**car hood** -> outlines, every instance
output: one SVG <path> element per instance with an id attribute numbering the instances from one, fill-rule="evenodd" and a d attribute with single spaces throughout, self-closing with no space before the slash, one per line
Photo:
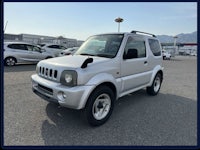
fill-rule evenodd
<path id="1" fill-rule="evenodd" d="M 88 66 L 91 65 L 95 65 L 93 64 L 104 62 L 110 60 L 110 58 L 98 57 L 90 56 L 74 55 L 69 55 L 67 56 L 59 57 L 43 60 L 39 62 L 39 65 L 43 65 L 44 67 L 44 65 L 53 66 L 57 66 L 57 67 L 73 69 L 80 68 L 85 60 L 88 58 L 93 58 L 93 62 L 88 64 Z"/>

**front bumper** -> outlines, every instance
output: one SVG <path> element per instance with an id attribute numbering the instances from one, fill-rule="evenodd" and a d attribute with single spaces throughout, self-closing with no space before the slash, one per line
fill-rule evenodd
<path id="1" fill-rule="evenodd" d="M 90 86 L 82 86 L 68 87 L 56 82 L 50 81 L 41 77 L 36 74 L 35 74 L 31 76 L 32 84 L 32 88 L 33 92 L 42 98 L 47 101 L 58 103 L 62 106 L 75 109 L 80 109 L 84 108 L 88 98 L 90 94 L 93 90 L 96 87 L 92 85 Z"/>

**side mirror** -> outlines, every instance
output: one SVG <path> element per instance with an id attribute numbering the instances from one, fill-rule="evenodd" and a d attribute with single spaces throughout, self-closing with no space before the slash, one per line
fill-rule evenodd
<path id="1" fill-rule="evenodd" d="M 128 49 L 127 54 L 125 54 L 123 55 L 123 59 L 127 59 L 138 58 L 138 53 L 137 49 Z"/>

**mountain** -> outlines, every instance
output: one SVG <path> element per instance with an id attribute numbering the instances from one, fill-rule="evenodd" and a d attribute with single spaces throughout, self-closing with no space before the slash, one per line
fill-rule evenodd
<path id="1" fill-rule="evenodd" d="M 179 37 L 177 39 L 177 43 L 197 43 L 197 31 L 190 33 L 182 33 L 175 36 Z M 174 41 L 174 40 L 173 36 L 165 35 L 157 35 L 157 37 L 160 41 L 162 43 L 173 43 Z"/>

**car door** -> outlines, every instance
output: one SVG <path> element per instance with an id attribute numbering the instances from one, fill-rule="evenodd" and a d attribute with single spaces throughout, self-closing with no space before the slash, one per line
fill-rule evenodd
<path id="1" fill-rule="evenodd" d="M 29 57 L 29 61 L 35 62 L 39 61 L 43 59 L 45 59 L 45 54 L 44 56 L 41 52 L 41 49 L 39 47 L 32 45 L 27 44 L 27 46 L 26 44 L 29 54 L 28 59 Z"/>
<path id="2" fill-rule="evenodd" d="M 133 36 L 129 36 L 127 39 L 126 46 L 125 44 L 124 52 L 121 64 L 121 68 L 122 84 L 122 91 L 120 92 L 125 92 L 133 89 L 141 87 L 146 84 L 149 83 L 151 74 L 151 72 L 148 66 L 148 61 L 147 48 L 145 43 L 145 39 L 142 38 L 144 37 Z M 125 57 L 125 56 L 129 55 L 128 52 L 128 50 L 131 55 L 131 51 L 137 52 L 137 56 L 133 58 Z"/>
<path id="3" fill-rule="evenodd" d="M 9 44 L 8 47 L 12 50 L 12 54 L 16 59 L 17 57 L 18 62 L 22 62 L 27 61 L 28 51 L 26 46 L 25 45 L 25 44 L 16 43 L 14 44 Z"/>

